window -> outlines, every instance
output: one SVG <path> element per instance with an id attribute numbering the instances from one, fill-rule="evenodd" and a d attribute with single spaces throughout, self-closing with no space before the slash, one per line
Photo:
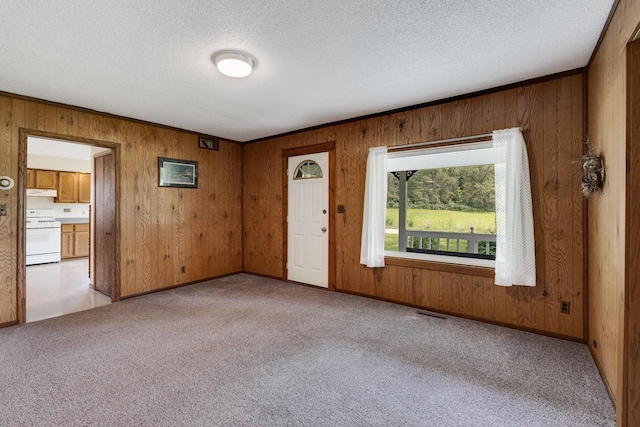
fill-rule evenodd
<path id="1" fill-rule="evenodd" d="M 496 252 L 495 184 L 493 144 L 488 142 L 460 144 L 453 146 L 389 153 L 387 164 L 387 200 L 385 250 L 417 254 L 441 255 L 494 260 Z"/>
<path id="2" fill-rule="evenodd" d="M 305 160 L 298 165 L 293 175 L 294 179 L 303 179 L 318 178 L 322 178 L 322 171 L 320 167 L 317 163 L 312 160 Z"/>
<path id="3" fill-rule="evenodd" d="M 404 258 L 419 258 L 480 266 L 493 266 L 495 273 L 495 284 L 502 286 L 536 286 L 535 242 L 532 198 L 526 144 L 520 128 L 492 131 L 491 142 L 462 144 L 421 149 L 407 145 L 389 154 L 386 146 L 370 148 L 367 160 L 360 258 L 360 263 L 372 268 L 385 267 L 385 256 L 397 256 L 402 253 Z M 465 239 L 455 238 L 455 251 L 451 244 L 451 239 L 442 241 L 438 235 L 430 239 L 428 235 L 409 239 L 416 231 L 407 226 L 408 218 L 408 177 L 418 173 L 437 175 L 439 169 L 452 169 L 485 165 L 494 166 L 495 222 L 496 226 L 495 245 L 489 239 L 485 239 L 484 254 L 475 254 L 477 233 L 468 233 Z M 388 172 L 394 172 L 398 180 L 397 202 L 398 206 L 397 247 L 395 252 L 385 251 L 387 202 L 393 203 L 393 198 L 388 196 Z M 480 257 L 492 256 L 495 251 L 495 262 L 484 259 L 463 259 L 455 256 Z M 428 251 L 444 252 L 447 256 L 429 255 Z M 487 171 L 481 168 L 473 172 L 483 174 Z M 461 241 L 466 241 L 466 253 L 460 248 L 465 246 Z M 461 189 L 458 179 L 458 186 L 454 188 L 454 192 Z M 411 150 L 400 151 L 404 148 L 415 148 Z M 452 220 L 452 213 L 446 216 Z M 478 251 L 483 247 L 479 242 Z M 490 207 L 490 199 L 485 201 Z M 446 206 L 454 206 L 449 201 Z M 419 253 L 406 253 L 413 250 Z M 485 194 L 491 194 L 488 188 Z"/>

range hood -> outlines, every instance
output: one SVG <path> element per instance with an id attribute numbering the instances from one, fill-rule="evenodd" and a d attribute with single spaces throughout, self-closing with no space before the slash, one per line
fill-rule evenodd
<path id="1" fill-rule="evenodd" d="M 32 189 L 27 189 L 27 196 L 49 197 L 57 197 L 57 190 L 51 189 L 52 190 Z"/>

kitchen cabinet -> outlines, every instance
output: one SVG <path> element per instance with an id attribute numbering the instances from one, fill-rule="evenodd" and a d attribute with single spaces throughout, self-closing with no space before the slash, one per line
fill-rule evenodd
<path id="1" fill-rule="evenodd" d="M 78 183 L 78 174 L 74 172 L 63 172 L 61 170 L 58 174 L 58 185 L 56 202 L 61 203 L 77 203 Z"/>
<path id="2" fill-rule="evenodd" d="M 57 171 L 46 170 L 32 169 L 27 169 L 27 188 L 38 189 L 57 189 L 58 173 Z"/>
<path id="3" fill-rule="evenodd" d="M 27 184 L 27 188 L 31 189 L 35 188 L 35 170 L 31 169 L 27 169 L 27 181 L 26 179 Z"/>
<path id="4" fill-rule="evenodd" d="M 74 231 L 73 232 L 74 224 L 62 224 L 61 227 L 61 259 L 70 258 L 74 257 L 73 253 L 73 249 Z"/>
<path id="5" fill-rule="evenodd" d="M 86 173 L 78 173 L 78 203 L 91 203 L 91 175 Z"/>
<path id="6" fill-rule="evenodd" d="M 48 170 L 34 169 L 27 169 L 27 189 L 53 189 L 57 190 L 57 196 L 54 201 L 57 203 L 90 203 L 91 195 L 91 174 L 87 173 L 72 172 Z"/>
<path id="7" fill-rule="evenodd" d="M 60 171 L 58 179 L 58 195 L 55 201 L 59 203 L 90 203 L 91 185 L 91 175 L 86 173 L 68 172 Z"/>
<path id="8" fill-rule="evenodd" d="M 79 257 L 85 257 L 89 255 L 89 224 L 75 224 L 74 227 L 74 256 Z"/>
<path id="9" fill-rule="evenodd" d="M 61 229 L 61 258 L 63 259 L 85 257 L 89 255 L 89 223 L 84 224 L 62 224 Z"/>

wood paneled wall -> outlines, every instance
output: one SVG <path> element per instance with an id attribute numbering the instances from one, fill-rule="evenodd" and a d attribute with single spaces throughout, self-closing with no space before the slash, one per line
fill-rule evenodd
<path id="1" fill-rule="evenodd" d="M 626 213 L 626 283 L 625 288 L 628 311 L 627 332 L 628 341 L 626 357 L 628 361 L 627 388 L 628 425 L 640 425 L 640 196 L 640 143 L 640 39 L 628 46 L 627 67 L 628 110 L 627 117 L 628 122 L 627 131 L 627 148 Z"/>
<path id="2" fill-rule="evenodd" d="M 583 203 L 580 188 L 580 160 L 583 137 L 583 75 L 574 75 L 544 82 L 432 106 L 299 133 L 250 144 L 244 147 L 244 253 L 245 271 L 279 278 L 283 277 L 282 149 L 331 141 L 336 141 L 336 205 L 345 205 L 345 214 L 337 214 L 336 246 L 337 289 L 530 329 L 580 339 L 584 338 L 583 238 Z M 425 266 L 420 268 L 392 264 L 377 272 L 359 265 L 366 160 L 369 147 L 385 145 L 390 146 L 478 134 L 516 126 L 522 127 L 528 148 L 532 179 L 536 241 L 538 285 L 534 288 L 522 287 L 505 288 L 493 285 L 492 279 L 479 275 L 445 272 Z M 560 314 L 560 300 L 572 302 L 571 314 Z"/>
<path id="3" fill-rule="evenodd" d="M 624 372 L 623 352 L 624 340 L 625 229 L 626 155 L 626 113 L 627 109 L 626 70 L 626 46 L 640 21 L 640 2 L 632 0 L 621 0 L 600 46 L 588 71 L 588 135 L 595 150 L 604 153 L 606 175 L 603 193 L 589 199 L 588 206 L 589 312 L 589 344 L 616 402 L 619 425 L 625 425 L 621 401 L 625 396 L 623 376 Z"/>
<path id="4" fill-rule="evenodd" d="M 221 141 L 219 151 L 198 149 L 198 137 L 194 134 L 112 117 L 15 97 L 0 96 L 0 175 L 18 176 L 18 155 L 19 129 L 23 128 L 121 144 L 120 175 L 120 223 L 121 237 L 118 252 L 121 263 L 121 289 L 123 297 L 216 276 L 242 271 L 241 212 L 242 148 L 238 144 Z M 0 191 L 0 202 L 9 206 L 9 216 L 0 218 L 0 324 L 16 321 L 17 257 L 17 232 L 20 219 L 17 214 L 18 192 L 17 187 L 9 191 Z M 158 188 L 158 156 L 199 161 L 199 189 Z M 185 273 L 181 273 L 181 266 L 185 266 Z"/>

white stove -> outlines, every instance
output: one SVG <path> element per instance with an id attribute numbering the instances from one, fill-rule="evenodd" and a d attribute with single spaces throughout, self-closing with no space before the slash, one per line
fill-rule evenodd
<path id="1" fill-rule="evenodd" d="M 60 262 L 61 236 L 61 223 L 55 220 L 55 210 L 28 210 L 26 216 L 26 265 L 30 265 L 55 262 Z"/>

